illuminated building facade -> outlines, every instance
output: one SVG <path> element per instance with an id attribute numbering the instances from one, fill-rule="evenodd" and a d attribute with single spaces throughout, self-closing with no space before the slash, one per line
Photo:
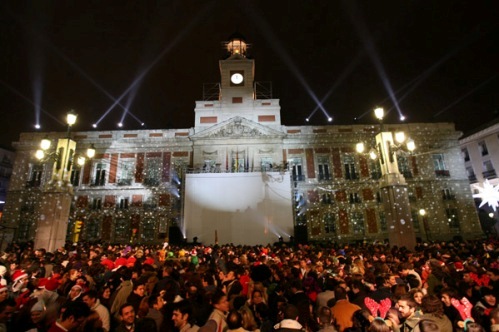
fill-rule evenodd
<path id="1" fill-rule="evenodd" d="M 255 81 L 255 61 L 246 56 L 247 43 L 235 34 L 226 44 L 229 56 L 219 62 L 221 82 L 203 86 L 203 99 L 196 102 L 194 127 L 190 129 L 74 132 L 72 136 L 81 152 L 93 144 L 97 156 L 80 167 L 75 165 L 71 171 L 70 181 L 74 187 L 74 198 L 69 216 L 68 239 L 118 243 L 161 243 L 168 237 L 172 243 L 177 236 L 186 236 L 189 242 L 194 237 L 205 243 L 214 243 L 218 237 L 225 242 L 222 231 L 201 235 L 181 227 L 191 212 L 185 198 L 198 189 L 194 186 L 185 187 L 190 174 L 269 174 L 270 180 L 289 179 L 289 189 L 282 201 L 288 202 L 290 231 L 273 230 L 274 236 L 263 240 L 283 238 L 294 236 L 296 240 L 329 241 L 341 242 L 387 240 L 389 231 L 379 187 L 381 172 L 378 163 L 355 151 L 355 144 L 360 140 L 374 144 L 375 135 L 380 131 L 379 125 L 286 126 L 281 124 L 279 100 L 272 98 L 271 84 Z M 384 130 L 402 130 L 416 142 L 418 148 L 416 154 L 398 154 L 398 168 L 406 180 L 412 219 L 403 222 L 412 222 L 416 236 L 424 240 L 451 239 L 456 236 L 472 238 L 482 235 L 458 141 L 460 135 L 451 123 L 414 123 L 410 124 L 384 124 Z M 51 175 L 51 165 L 37 163 L 33 156 L 39 141 L 47 135 L 54 141 L 64 133 L 23 133 L 15 144 L 17 155 L 3 223 L 16 226 L 14 238 L 23 241 L 32 239 L 35 233 L 40 192 Z M 173 234 L 175 229 L 182 229 L 183 235 Z M 425 217 L 419 214 L 420 209 L 426 209 Z M 246 190 L 242 185 L 239 189 L 243 194 Z"/>
<path id="2" fill-rule="evenodd" d="M 3 148 L 0 148 L 0 220 L 2 218 L 11 176 L 13 168 L 13 165 L 15 154 L 13 151 Z M 12 241 L 13 234 L 11 230 L 10 231 L 6 229 L 6 225 L 0 223 L 0 248 L 2 248 L 3 244 Z"/>
<path id="3" fill-rule="evenodd" d="M 15 156 L 14 152 L 0 147 L 0 212 L 2 212 L 6 199 L 6 194 L 9 186 L 9 182 L 11 177 L 13 165 L 14 157 Z"/>
<path id="4" fill-rule="evenodd" d="M 479 194 L 478 188 L 483 188 L 487 180 L 493 187 L 499 185 L 499 179 L 497 171 L 499 167 L 499 120 L 495 119 L 492 123 L 487 124 L 465 137 L 460 139 L 462 157 L 470 184 L 471 189 L 474 194 Z M 499 225 L 497 225 L 498 215 L 499 211 L 494 211 L 487 203 L 479 208 L 479 218 L 483 228 L 487 233 L 497 235 L 499 232 Z M 483 203 L 477 197 L 476 201 L 477 207 Z"/>

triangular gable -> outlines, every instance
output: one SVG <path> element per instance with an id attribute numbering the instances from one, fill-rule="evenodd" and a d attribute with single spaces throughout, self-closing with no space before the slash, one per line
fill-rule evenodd
<path id="1" fill-rule="evenodd" d="M 278 131 L 242 117 L 237 116 L 190 136 L 191 139 L 220 138 L 246 138 L 255 137 L 253 138 L 262 137 L 284 137 L 285 133 Z"/>

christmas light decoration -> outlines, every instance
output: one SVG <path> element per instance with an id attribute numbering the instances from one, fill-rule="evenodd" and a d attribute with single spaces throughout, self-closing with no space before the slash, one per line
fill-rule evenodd
<path id="1" fill-rule="evenodd" d="M 474 186 L 480 193 L 472 195 L 475 198 L 480 198 L 482 201 L 479 208 L 486 204 L 487 204 L 495 211 L 499 204 L 499 185 L 494 186 L 486 179 L 482 187 L 475 185 Z"/>

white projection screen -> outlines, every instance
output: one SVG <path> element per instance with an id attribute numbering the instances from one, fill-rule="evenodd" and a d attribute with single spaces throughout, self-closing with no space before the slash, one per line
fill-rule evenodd
<path id="1" fill-rule="evenodd" d="M 196 236 L 199 242 L 206 244 L 214 244 L 216 234 L 219 245 L 228 243 L 250 245 L 275 243 L 281 235 L 285 241 L 293 234 L 292 193 L 289 173 L 270 172 L 260 173 L 210 173 L 186 174 L 185 181 L 184 216 L 181 228 L 189 242 Z"/>

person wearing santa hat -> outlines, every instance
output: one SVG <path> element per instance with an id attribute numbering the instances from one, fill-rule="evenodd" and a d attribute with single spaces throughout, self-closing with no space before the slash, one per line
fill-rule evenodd
<path id="1" fill-rule="evenodd" d="M 70 290 L 68 296 L 68 301 L 74 302 L 75 301 L 82 301 L 81 294 L 82 296 L 83 290 L 83 289 L 81 285 L 79 284 L 75 284 Z"/>
<path id="2" fill-rule="evenodd" d="M 29 281 L 28 274 L 23 270 L 15 270 L 12 274 L 11 278 L 12 280 L 11 290 L 13 294 L 18 293 L 22 290 L 27 286 Z"/>
<path id="3" fill-rule="evenodd" d="M 57 290 L 60 285 L 59 280 L 53 277 L 49 279 L 44 279 L 41 286 L 39 285 L 39 289 L 41 287 L 41 292 L 39 292 L 37 296 L 38 300 L 44 303 L 45 307 L 45 320 L 50 323 L 54 322 L 58 316 L 61 306 L 65 303 L 66 299 L 58 294 Z"/>
<path id="4" fill-rule="evenodd" d="M 0 304 L 5 301 L 8 297 L 8 295 L 9 295 L 7 286 L 3 285 L 0 284 Z"/>
<path id="5" fill-rule="evenodd" d="M 7 280 L 5 278 L 5 274 L 7 273 L 7 269 L 4 265 L 0 265 L 0 284 L 6 286 L 7 286 Z"/>
<path id="6" fill-rule="evenodd" d="M 12 275 L 12 283 L 11 287 L 12 297 L 16 300 L 17 309 L 21 308 L 29 301 L 31 292 L 27 287 L 29 282 L 28 274 L 23 270 L 16 270 Z"/>

